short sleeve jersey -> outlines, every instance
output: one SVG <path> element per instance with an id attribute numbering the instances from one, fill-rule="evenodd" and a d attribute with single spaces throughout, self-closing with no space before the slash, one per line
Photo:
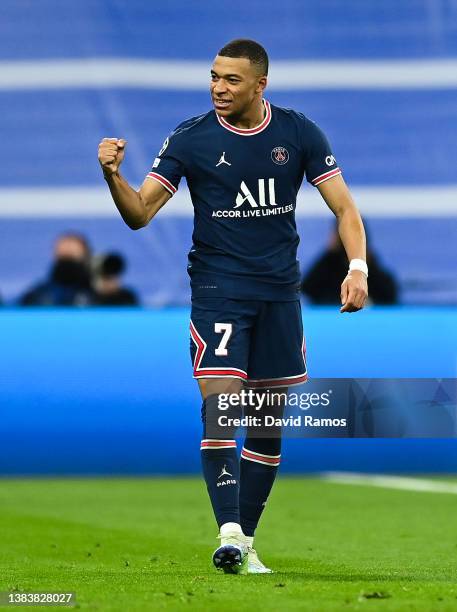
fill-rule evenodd
<path id="1" fill-rule="evenodd" d="M 341 173 L 325 136 L 318 126 L 299 112 L 275 106 L 264 100 L 265 114 L 261 124 L 251 129 L 236 128 L 212 111 L 184 122 L 178 126 L 166 140 L 154 163 L 148 178 L 158 181 L 172 194 L 176 193 L 181 177 L 186 177 L 194 210 L 193 244 L 187 258 L 193 297 L 222 296 L 234 298 L 285 301 L 297 299 L 300 279 L 298 262 L 296 257 L 299 240 L 295 220 L 296 198 L 304 176 L 314 187 Z"/>

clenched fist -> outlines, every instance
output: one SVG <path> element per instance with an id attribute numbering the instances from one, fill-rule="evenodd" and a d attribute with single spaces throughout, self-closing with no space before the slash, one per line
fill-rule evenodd
<path id="1" fill-rule="evenodd" d="M 118 169 L 124 158 L 126 142 L 124 139 L 110 138 L 104 138 L 99 145 L 98 152 L 98 158 L 104 174 L 106 177 L 118 171 Z"/>

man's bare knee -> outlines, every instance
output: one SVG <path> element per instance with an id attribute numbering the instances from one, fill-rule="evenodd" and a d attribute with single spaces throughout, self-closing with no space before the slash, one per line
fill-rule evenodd
<path id="1" fill-rule="evenodd" d="M 288 387 L 273 388 L 265 389 L 265 391 L 268 395 L 270 400 L 270 405 L 277 408 L 283 407 L 287 404 Z"/>
<path id="2" fill-rule="evenodd" d="M 205 399 L 209 396 L 215 394 L 225 393 L 232 394 L 230 393 L 238 394 L 241 390 L 243 383 L 240 379 L 230 378 L 213 378 L 211 379 L 198 379 L 199 388 L 203 399 Z"/>
<path id="3" fill-rule="evenodd" d="M 255 403 L 257 406 L 274 407 L 284 407 L 287 402 L 288 388 L 286 387 L 278 387 L 276 388 L 267 388 L 261 389 L 254 391 Z"/>

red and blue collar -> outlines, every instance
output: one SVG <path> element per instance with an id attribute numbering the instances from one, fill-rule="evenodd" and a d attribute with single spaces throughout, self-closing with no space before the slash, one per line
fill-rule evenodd
<path id="1" fill-rule="evenodd" d="M 267 100 L 263 99 L 262 101 L 264 105 L 266 111 L 265 116 L 262 122 L 257 126 L 253 128 L 239 128 L 235 127 L 228 122 L 222 117 L 221 117 L 216 113 L 217 118 L 222 127 L 232 132 L 242 136 L 249 136 L 257 134 L 265 130 L 271 121 L 272 113 L 270 104 Z"/>

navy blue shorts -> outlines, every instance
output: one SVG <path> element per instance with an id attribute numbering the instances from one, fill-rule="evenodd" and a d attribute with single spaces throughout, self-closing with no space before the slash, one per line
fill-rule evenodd
<path id="1" fill-rule="evenodd" d="M 300 301 L 270 302 L 251 300 L 238 300 L 221 297 L 193 298 L 190 328 L 191 338 L 190 346 L 194 378 L 236 378 L 246 381 L 247 386 L 257 388 L 298 385 L 306 381 L 307 376 L 304 339 Z"/>

